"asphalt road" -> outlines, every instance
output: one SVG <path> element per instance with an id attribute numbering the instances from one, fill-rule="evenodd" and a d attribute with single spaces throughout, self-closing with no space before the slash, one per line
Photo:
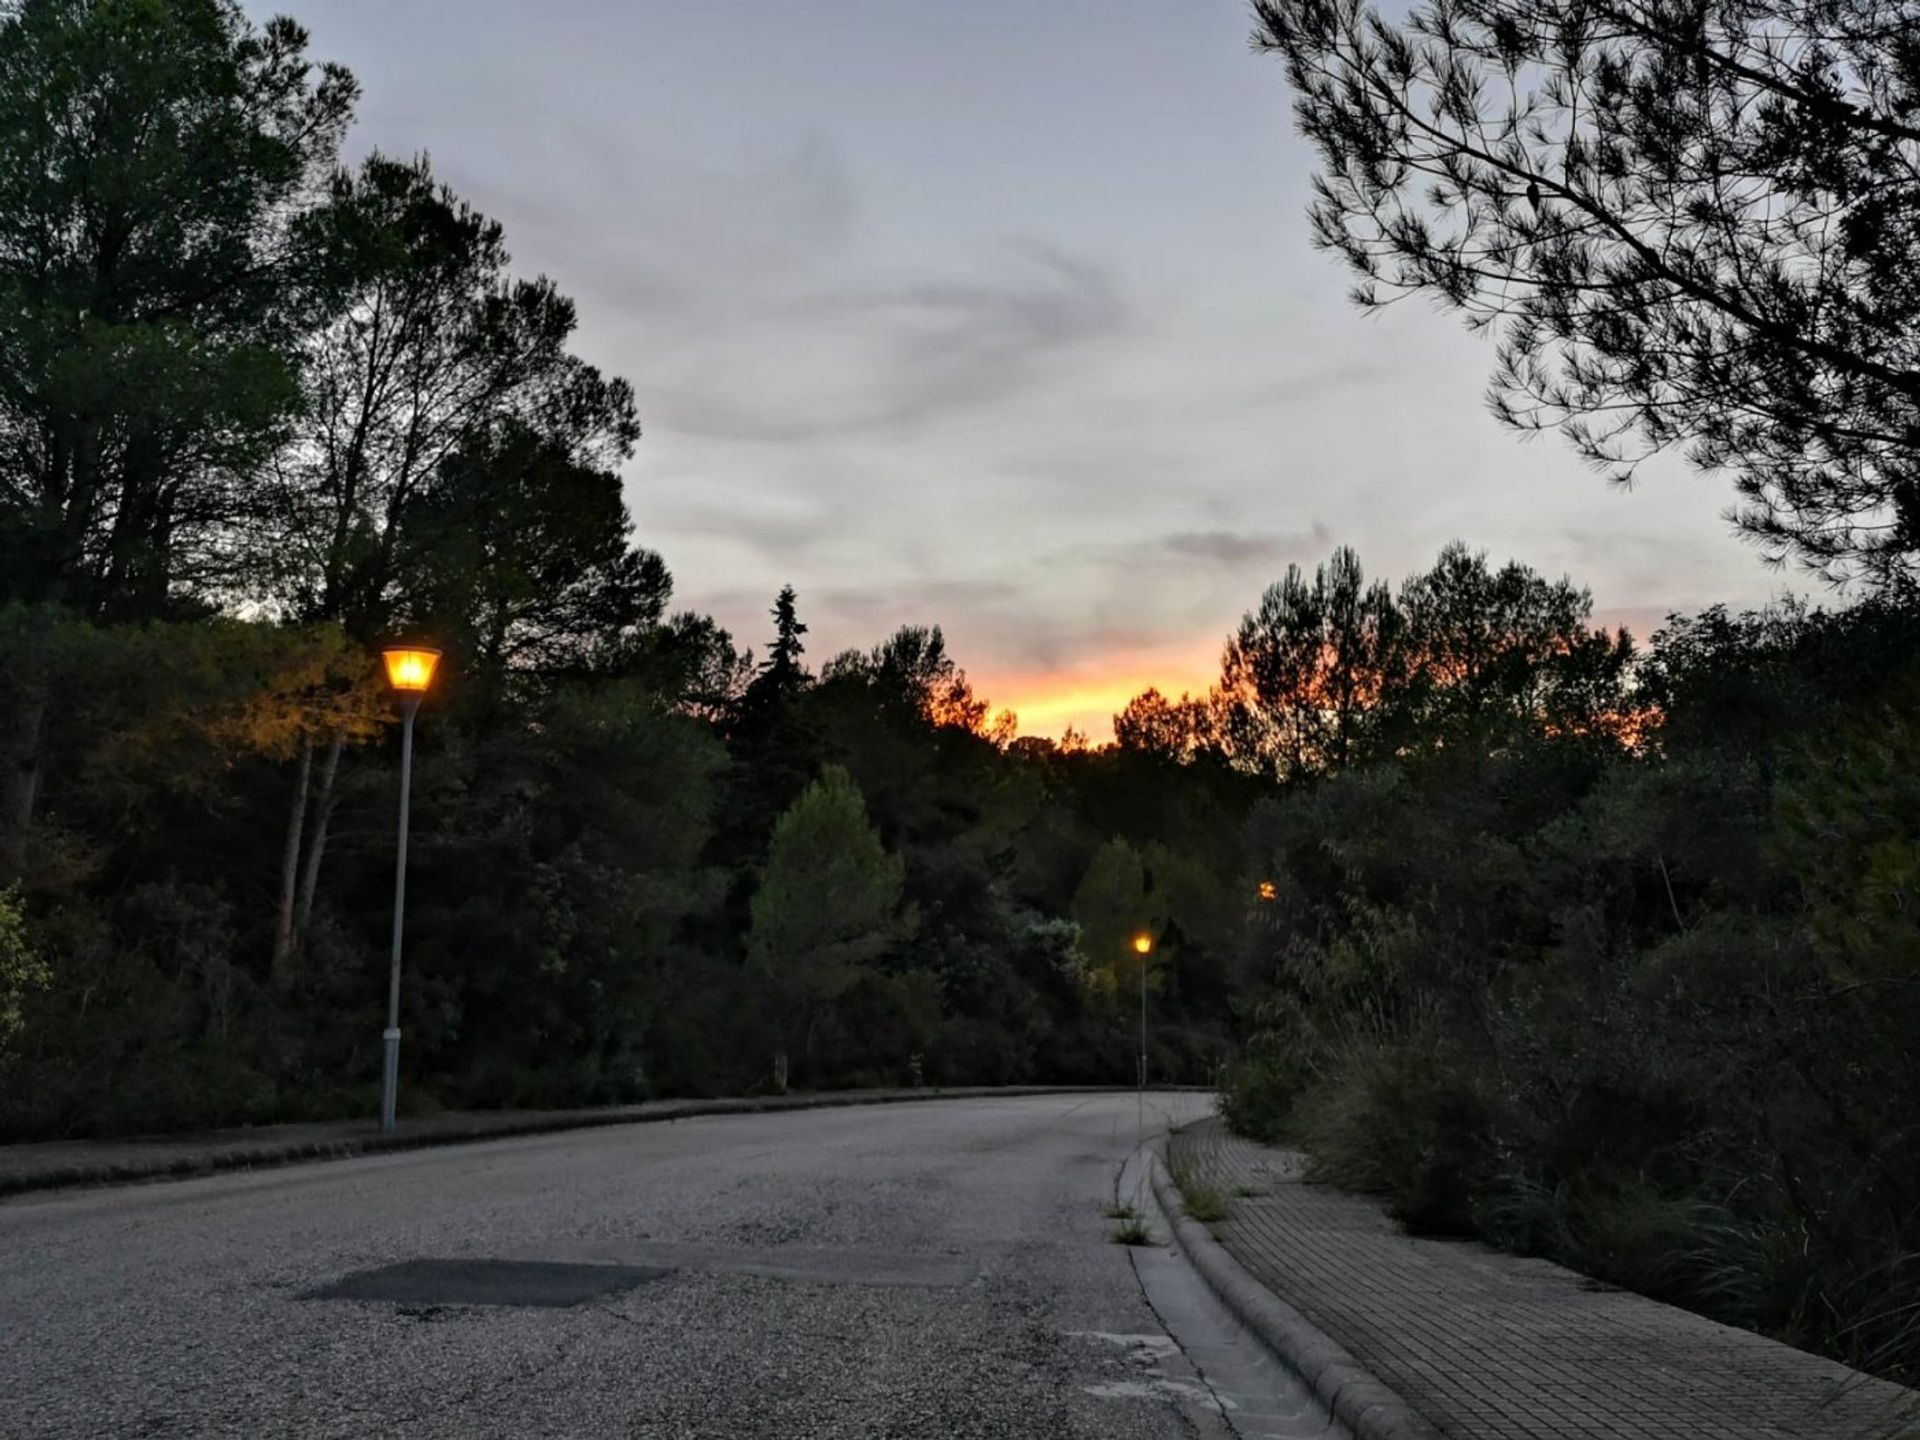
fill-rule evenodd
<path id="1" fill-rule="evenodd" d="M 1204 1326 L 1175 1261 L 1111 1244 L 1105 1209 L 1139 1133 L 1134 1097 L 1085 1095 L 912 1104 L 714 1118 L 560 1134 L 121 1189 L 27 1196 L 0 1205 L 0 1432 L 10 1436 L 589 1436 L 1223 1436 L 1237 1432 L 1161 1312 Z M 331 1286 L 359 1294 L 388 1282 L 362 1273 L 410 1261 L 401 1300 L 316 1297 Z M 1205 1096 L 1150 1095 L 1148 1130 L 1205 1113 Z M 629 1266 L 625 1273 L 421 1266 L 418 1261 L 497 1261 Z M 469 1304 L 476 1283 L 497 1299 L 549 1299 L 578 1281 L 615 1287 L 575 1304 Z"/>

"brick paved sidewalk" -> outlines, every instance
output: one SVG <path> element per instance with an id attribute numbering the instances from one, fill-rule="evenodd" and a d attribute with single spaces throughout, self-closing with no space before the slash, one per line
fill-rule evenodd
<path id="1" fill-rule="evenodd" d="M 1173 1165 L 1190 1165 L 1232 1199 L 1230 1217 L 1210 1229 L 1232 1256 L 1446 1435 L 1462 1440 L 1857 1440 L 1920 1436 L 1920 1395 L 1790 1347 L 1588 1279 L 1549 1262 L 1504 1255 L 1474 1243 L 1415 1239 L 1400 1233 L 1374 1201 L 1301 1180 L 1299 1157 L 1233 1137 L 1216 1118 L 1181 1131 L 1172 1142 Z"/>

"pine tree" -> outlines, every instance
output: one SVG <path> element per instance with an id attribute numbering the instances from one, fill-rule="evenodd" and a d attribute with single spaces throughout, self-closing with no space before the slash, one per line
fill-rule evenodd
<path id="1" fill-rule="evenodd" d="M 790 584 L 782 587 L 770 612 L 776 623 L 776 636 L 761 671 L 777 689 L 786 689 L 805 678 L 805 671 L 800 661 L 805 649 L 800 637 L 808 632 L 808 627 L 797 618 L 796 592 Z"/>

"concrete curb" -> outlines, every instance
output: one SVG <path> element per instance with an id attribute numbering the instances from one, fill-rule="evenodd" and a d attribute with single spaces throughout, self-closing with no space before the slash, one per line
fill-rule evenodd
<path id="1" fill-rule="evenodd" d="M 216 1173 L 567 1131 L 664 1122 L 711 1116 L 930 1101 L 1077 1094 L 1131 1093 L 1133 1087 L 1077 1086 L 931 1088 L 925 1091 L 831 1092 L 810 1095 L 714 1099 L 532 1115 L 522 1119 L 478 1120 L 470 1125 L 303 1140 L 282 1143 L 237 1141 L 189 1154 L 49 1165 L 46 1169 L 0 1173 L 0 1197 L 58 1188 L 123 1184 L 197 1177 Z"/>
<path id="2" fill-rule="evenodd" d="M 1220 1299 L 1282 1363 L 1302 1377 L 1320 1401 L 1351 1431 L 1356 1440 L 1443 1440 L 1438 1430 L 1334 1341 L 1245 1270 L 1201 1224 L 1186 1216 L 1181 1199 L 1168 1178 L 1165 1141 L 1161 1142 L 1149 1167 L 1153 1194 L 1172 1231 L 1175 1244 Z"/>

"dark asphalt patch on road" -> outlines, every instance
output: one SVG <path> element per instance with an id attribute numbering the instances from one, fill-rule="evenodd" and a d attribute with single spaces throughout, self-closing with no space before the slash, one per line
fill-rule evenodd
<path id="1" fill-rule="evenodd" d="M 348 1274 L 332 1284 L 306 1293 L 302 1298 L 383 1302 L 405 1305 L 480 1305 L 560 1308 L 602 1298 L 672 1274 L 664 1267 L 473 1259 L 447 1260 L 419 1259 Z"/>

